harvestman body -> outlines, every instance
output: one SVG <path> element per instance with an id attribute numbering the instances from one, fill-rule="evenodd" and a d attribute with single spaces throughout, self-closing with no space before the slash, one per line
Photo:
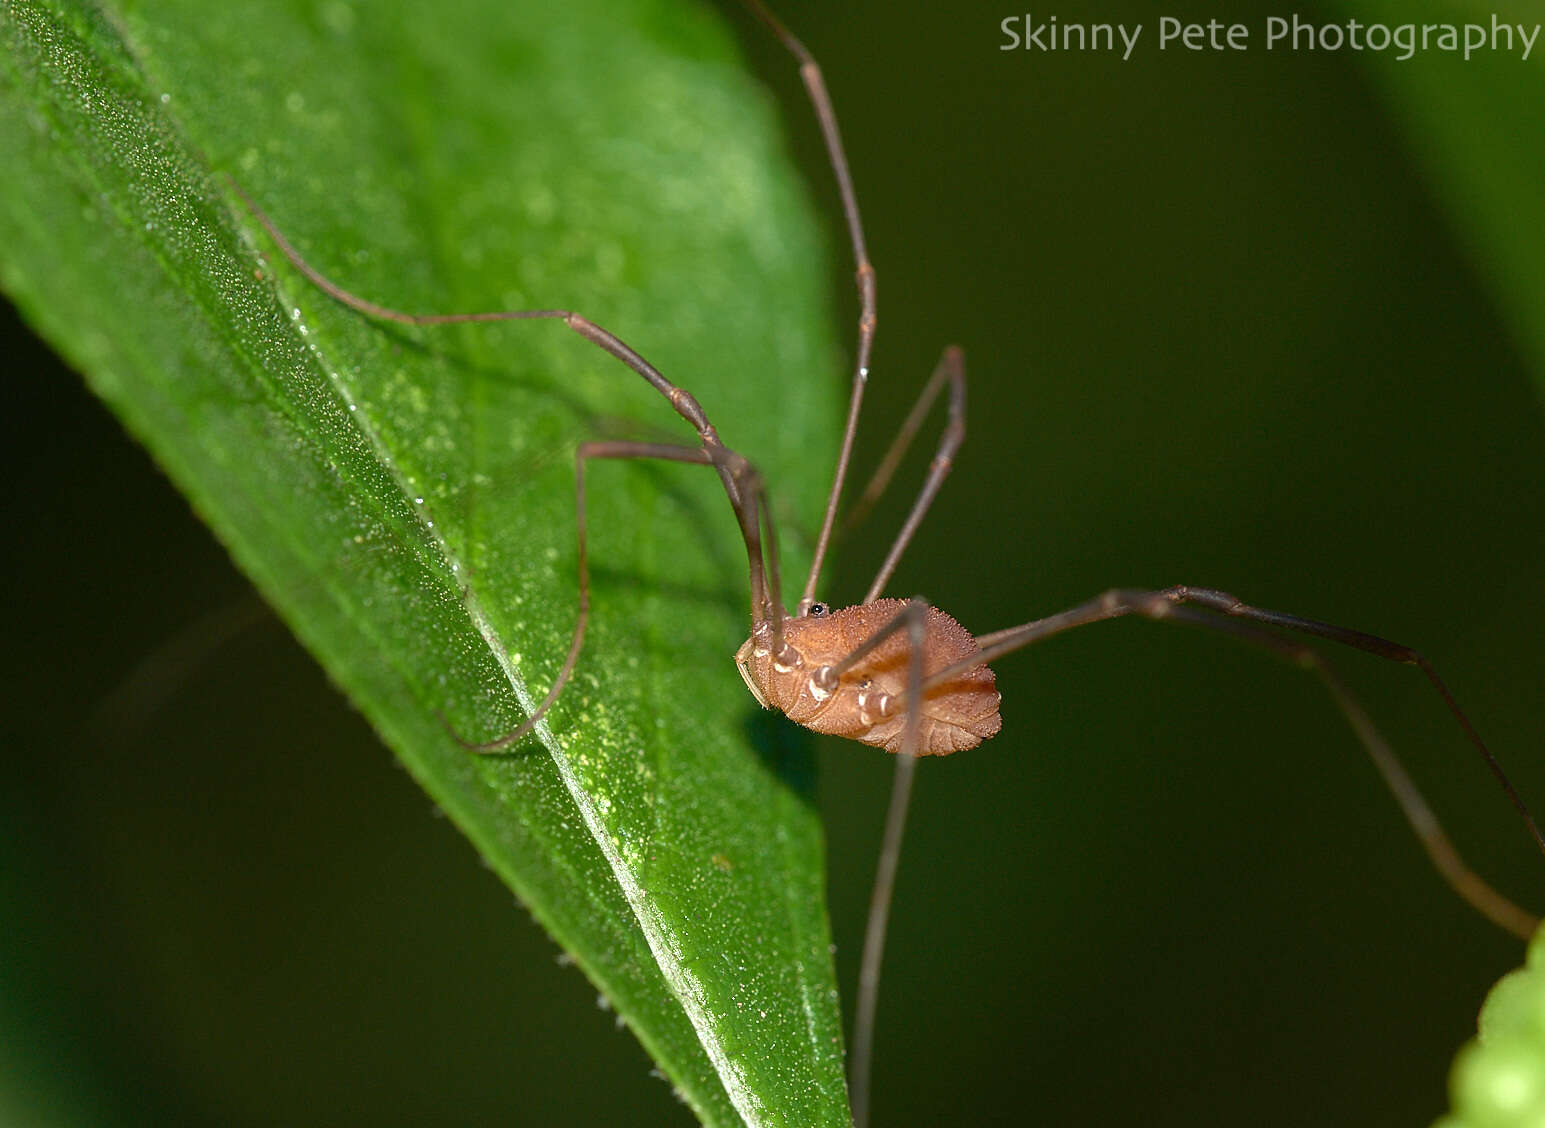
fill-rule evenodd
<path id="1" fill-rule="evenodd" d="M 782 662 L 773 656 L 770 626 L 760 623 L 735 657 L 748 688 L 764 708 L 776 708 L 795 722 L 814 731 L 849 738 L 896 753 L 909 751 L 916 755 L 942 755 L 973 748 L 1002 729 L 993 671 L 980 663 L 978 642 L 948 614 L 930 606 L 925 608 L 922 671 L 924 678 L 955 663 L 971 664 L 924 694 L 919 710 L 915 742 L 909 749 L 906 719 L 898 704 L 905 700 L 911 647 L 901 635 L 889 635 L 854 667 L 863 677 L 846 679 L 837 672 L 842 663 L 905 611 L 906 603 L 892 598 L 832 611 L 817 603 L 808 615 L 784 623 L 784 639 L 789 653 Z"/>
<path id="2" fill-rule="evenodd" d="M 899 755 L 865 940 L 850 1073 L 855 1125 L 867 1123 L 869 1065 L 884 935 L 916 757 L 965 751 L 1000 732 L 999 697 L 988 662 L 1074 627 L 1131 615 L 1203 625 L 1253 643 L 1317 673 L 1357 734 L 1443 878 L 1485 917 L 1525 938 L 1539 922 L 1468 869 L 1370 717 L 1315 649 L 1279 631 L 1314 636 L 1421 669 L 1498 779 L 1543 851 L 1545 840 L 1498 764 L 1429 662 L 1413 649 L 1358 631 L 1255 607 L 1218 590 L 1180 586 L 1156 590 L 1114 589 L 1064 612 L 976 638 L 946 613 L 921 600 L 886 599 L 880 594 L 949 472 L 965 432 L 965 376 L 962 352 L 947 348 L 856 508 L 865 510 L 883 490 L 937 397 L 947 388 L 947 422 L 922 489 L 862 603 L 834 610 L 814 598 L 846 480 L 876 328 L 875 281 L 837 122 L 819 68 L 804 46 L 757 0 L 745 2 L 794 55 L 817 117 L 836 180 L 855 258 L 860 309 L 856 358 L 847 422 L 812 564 L 797 611 L 791 616 L 783 606 L 774 533 L 761 476 L 745 458 L 725 445 L 694 396 L 666 378 L 620 338 L 572 311 L 554 309 L 418 316 L 383 307 L 344 290 L 310 265 L 238 185 L 236 190 L 294 266 L 328 295 L 372 317 L 418 325 L 511 320 L 557 320 L 619 360 L 661 392 L 699 435 L 700 446 L 623 441 L 583 442 L 576 451 L 579 604 L 575 631 L 564 664 L 545 698 L 523 723 L 497 740 L 463 745 L 481 754 L 505 750 L 529 732 L 567 685 L 581 652 L 589 612 L 589 581 L 586 551 L 585 469 L 589 459 L 658 459 L 712 466 L 723 484 L 747 548 L 753 631 L 734 659 L 756 701 L 815 731 L 846 737 Z"/>

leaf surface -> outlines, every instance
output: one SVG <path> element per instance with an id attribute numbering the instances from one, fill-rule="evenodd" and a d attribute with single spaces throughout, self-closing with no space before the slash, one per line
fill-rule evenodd
<path id="1" fill-rule="evenodd" d="M 471 757 L 448 736 L 436 713 L 473 739 L 516 725 L 559 671 L 577 610 L 573 447 L 585 438 L 621 435 L 694 441 L 665 401 L 625 368 L 553 322 L 415 329 L 369 321 L 310 287 L 281 257 L 223 179 L 232 175 L 322 271 L 376 302 L 421 312 L 562 305 L 610 327 L 699 398 L 731 444 L 741 444 L 775 485 L 791 574 L 803 561 L 798 515 L 816 512 L 833 442 L 840 388 L 817 229 L 776 139 L 774 108 L 737 67 L 728 34 L 703 10 L 656 3 L 543 5 L 285 3 L 227 6 L 159 0 L 99 6 L 2 0 L 0 143 L 10 165 L 0 197 L 0 283 L 148 447 L 244 568 L 417 778 L 606 995 L 706 1123 L 845 1123 L 841 1038 L 807 747 L 761 717 L 730 662 L 747 626 L 744 557 L 724 495 L 701 466 L 593 463 L 589 504 L 594 616 L 576 677 L 536 737 L 505 757 Z"/>

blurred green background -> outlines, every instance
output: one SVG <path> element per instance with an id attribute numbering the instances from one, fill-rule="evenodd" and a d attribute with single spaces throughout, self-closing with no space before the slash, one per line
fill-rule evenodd
<path id="1" fill-rule="evenodd" d="M 779 7 L 825 65 L 849 147 L 879 279 L 881 327 L 858 467 L 872 466 L 944 343 L 964 345 L 970 369 L 970 439 L 893 589 L 929 596 L 979 633 L 1056 611 L 1112 585 L 1196 583 L 1415 644 L 1431 656 L 1536 807 L 1543 807 L 1545 440 L 1535 379 L 1497 299 L 1495 264 L 1463 237 L 1371 73 L 1349 54 L 1100 55 L 1000 53 L 1002 9 L 860 2 Z M 140 449 L 12 317 L 4 334 L 13 369 L 5 591 L 10 729 L 0 801 L 0 1073 L 16 1107 L 57 1108 L 53 1123 L 685 1123 L 688 1117 L 626 1034 L 276 622 L 250 608 L 248 588 Z M 881 999 L 875 1123 L 1423 1124 L 1444 1107 L 1443 1076 L 1486 987 L 1522 953 L 1441 886 L 1343 722 L 1312 679 L 1198 631 L 1124 623 L 1093 628 L 1001 662 L 1005 732 L 976 752 L 922 765 Z M 1545 908 L 1545 865 L 1440 703 L 1414 672 L 1348 654 L 1340 663 L 1478 868 L 1532 908 Z M 890 765 L 879 752 L 837 742 L 820 748 L 838 965 L 849 999 Z M 742 19 L 746 55 L 784 104 L 794 147 L 831 219 L 832 286 L 850 310 L 849 263 L 818 141 L 788 59 Z M 841 552 L 827 597 L 857 599 L 907 505 L 906 480 Z M 1148 5 L 1065 5 L 1060 18 L 1154 23 Z M 144 662 L 181 654 L 190 669 L 152 689 Z M 1496 57 L 1406 64 L 1436 68 L 1524 66 Z M 718 420 L 733 444 L 776 420 Z M 1227 16 L 1260 26 L 1273 7 L 1234 3 Z M 1533 238 L 1539 214 L 1518 215 L 1519 238 Z"/>

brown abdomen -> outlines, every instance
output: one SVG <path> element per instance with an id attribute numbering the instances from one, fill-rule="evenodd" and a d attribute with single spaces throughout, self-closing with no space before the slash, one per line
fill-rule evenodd
<path id="1" fill-rule="evenodd" d="M 911 649 L 906 629 L 897 631 L 843 675 L 839 689 L 822 699 L 810 691 L 809 674 L 820 666 L 834 666 L 893 619 L 906 606 L 903 600 L 884 599 L 868 604 L 839 609 L 825 616 L 786 620 L 785 637 L 803 656 L 802 667 L 784 672 L 775 670 L 769 657 L 753 657 L 751 673 L 763 688 L 769 703 L 806 728 L 859 741 L 897 754 L 905 737 L 907 707 L 904 701 Z M 999 703 L 993 672 L 984 666 L 970 668 L 925 691 L 919 729 L 918 754 L 942 755 L 974 747 L 1000 730 Z M 973 636 L 949 615 L 931 606 L 927 612 L 923 659 L 924 678 L 978 652 Z M 893 715 L 882 716 L 872 707 L 878 692 L 898 699 Z"/>

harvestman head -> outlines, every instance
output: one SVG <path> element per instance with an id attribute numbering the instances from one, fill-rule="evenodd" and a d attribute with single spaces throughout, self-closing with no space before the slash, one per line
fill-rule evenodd
<path id="1" fill-rule="evenodd" d="M 665 377 L 616 335 L 573 311 L 550 309 L 453 314 L 411 314 L 372 303 L 340 287 L 310 265 L 239 186 L 233 186 L 292 265 L 332 298 L 371 317 L 415 325 L 518 320 L 557 320 L 627 366 L 658 390 L 699 436 L 696 446 L 630 441 L 585 441 L 575 449 L 579 595 L 576 625 L 564 663 L 547 695 L 520 726 L 486 743 L 458 740 L 473 753 L 496 753 L 512 746 L 529 732 L 559 697 L 578 663 L 589 615 L 585 474 L 590 459 L 657 459 L 710 466 L 721 481 L 747 547 L 752 632 L 734 656 L 741 675 L 757 702 L 814 731 L 843 736 L 897 754 L 896 772 L 864 943 L 850 1070 L 855 1125 L 867 1124 L 869 1066 L 886 925 L 916 758 L 968 750 L 1000 732 L 999 697 L 989 662 L 1072 628 L 1127 616 L 1205 626 L 1258 646 L 1317 674 L 1368 752 L 1437 869 L 1458 894 L 1496 925 L 1526 938 L 1539 920 L 1499 893 L 1466 865 L 1370 716 L 1317 650 L 1296 636 L 1315 637 L 1420 669 L 1505 790 L 1543 852 L 1545 838 L 1478 733 L 1429 662 L 1413 649 L 1363 632 L 1253 606 L 1219 590 L 1181 585 L 1158 589 L 1113 589 L 1060 613 L 977 637 L 926 600 L 882 598 L 881 594 L 949 472 L 965 434 L 965 371 L 962 351 L 947 347 L 854 510 L 866 510 L 882 492 L 941 392 L 947 389 L 946 424 L 921 490 L 862 602 L 838 610 L 816 601 L 815 594 L 840 507 L 867 380 L 876 324 L 876 286 L 838 124 L 819 67 L 805 47 L 757 0 L 744 0 L 795 57 L 826 146 L 854 255 L 860 314 L 847 420 L 809 573 L 793 614 L 783 604 L 776 541 L 762 476 L 750 462 L 723 442 L 695 397 Z"/>

